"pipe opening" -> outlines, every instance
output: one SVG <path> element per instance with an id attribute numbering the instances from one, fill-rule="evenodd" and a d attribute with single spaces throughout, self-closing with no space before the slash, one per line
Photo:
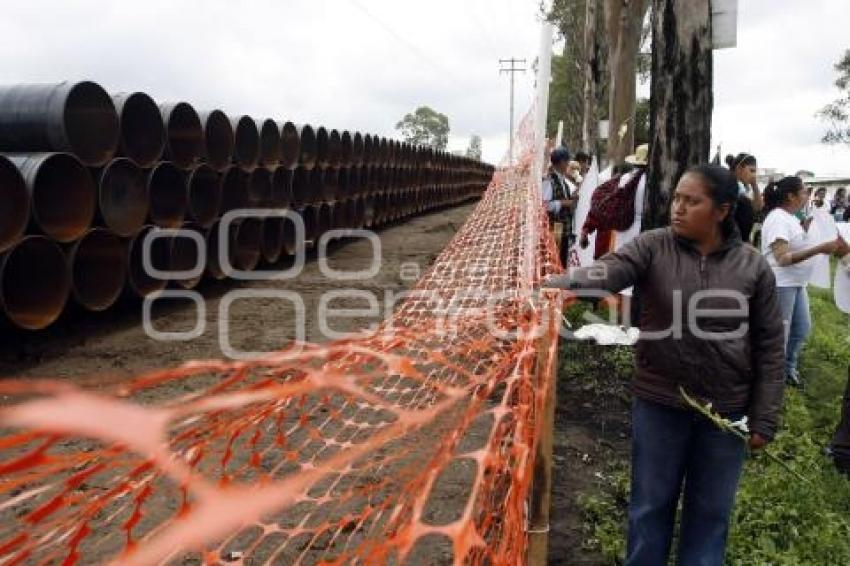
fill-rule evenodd
<path id="1" fill-rule="evenodd" d="M 229 166 L 233 157 L 234 146 L 235 142 L 233 129 L 229 119 L 225 113 L 219 110 L 214 110 L 203 115 L 204 146 L 205 156 L 210 167 L 220 172 Z"/>
<path id="2" fill-rule="evenodd" d="M 144 224 L 149 212 L 148 197 L 144 173 L 142 169 L 129 159 L 125 158 L 119 158 L 114 160 L 101 172 L 98 193 L 98 205 L 101 219 L 104 225 L 119 236 L 128 237 L 140 230 Z"/>
<path id="3" fill-rule="evenodd" d="M 157 228 L 147 225 L 130 241 L 127 253 L 127 280 L 130 290 L 140 297 L 144 297 L 154 292 L 159 291 L 165 288 L 167 281 L 153 277 L 145 270 L 143 260 L 143 241 L 151 231 Z M 150 253 L 150 264 L 156 269 L 163 271 L 169 271 L 171 258 L 171 241 L 167 238 L 156 238 L 152 243 Z"/>
<path id="4" fill-rule="evenodd" d="M 183 101 L 177 104 L 160 106 L 164 117 L 167 140 L 165 155 L 178 167 L 185 169 L 193 165 L 202 152 L 204 141 L 204 136 L 199 116 L 191 105 Z"/>
<path id="5" fill-rule="evenodd" d="M 263 259 L 268 263 L 274 263 L 279 260 L 283 251 L 284 227 L 284 218 L 280 217 L 267 217 L 263 223 L 263 235 L 261 249 Z"/>
<path id="6" fill-rule="evenodd" d="M 301 150 L 300 134 L 296 126 L 291 122 L 286 122 L 281 126 L 280 165 L 291 170 L 298 164 L 299 157 Z"/>
<path id="7" fill-rule="evenodd" d="M 148 173 L 148 185 L 149 215 L 152 222 L 158 226 L 165 228 L 176 228 L 180 226 L 185 216 L 188 205 L 188 193 L 185 176 L 176 166 L 169 162 L 162 162 Z"/>
<path id="8" fill-rule="evenodd" d="M 154 100 L 146 94 L 141 92 L 117 95 L 113 98 L 120 113 L 120 152 L 137 163 L 141 167 L 150 167 L 161 158 L 165 145 L 165 130 L 161 114 Z"/>
<path id="9" fill-rule="evenodd" d="M 63 114 L 64 127 L 70 149 L 83 162 L 92 166 L 102 165 L 112 158 L 118 145 L 120 131 L 119 120 L 112 99 L 102 87 L 90 81 L 83 81 L 72 86 L 66 98 Z"/>
<path id="10" fill-rule="evenodd" d="M 234 158 L 235 162 L 245 169 L 251 170 L 257 165 L 260 154 L 260 141 L 259 132 L 255 121 L 250 116 L 242 116 L 232 120 L 234 126 L 235 136 L 235 141 Z"/>
<path id="11" fill-rule="evenodd" d="M 90 231 L 74 245 L 70 252 L 72 291 L 77 302 L 87 310 L 97 312 L 105 310 L 112 306 L 119 298 L 126 282 L 125 248 L 118 236 L 104 229 L 97 228 Z"/>
<path id="12" fill-rule="evenodd" d="M 26 167 L 30 167 L 34 178 L 31 183 L 32 215 L 37 226 L 48 236 L 60 243 L 69 243 L 81 237 L 89 228 L 93 220 L 96 206 L 96 190 L 93 179 L 82 163 L 70 154 L 56 153 L 26 158 Z"/>
<path id="13" fill-rule="evenodd" d="M 189 214 L 203 228 L 210 226 L 218 216 L 221 205 L 222 195 L 222 179 L 210 166 L 203 164 L 193 170 L 189 177 Z"/>
<path id="14" fill-rule="evenodd" d="M 260 161 L 262 165 L 274 167 L 278 165 L 280 159 L 281 149 L 281 134 L 275 121 L 266 118 L 262 125 L 260 133 Z"/>
<path id="15" fill-rule="evenodd" d="M 0 258 L 0 305 L 10 320 L 18 327 L 28 330 L 41 330 L 53 323 L 62 313 L 70 292 L 70 276 L 65 256 L 57 244 L 42 236 L 28 236 L 22 240 L 5 255 Z"/>
<path id="16" fill-rule="evenodd" d="M 0 253 L 9 249 L 22 238 L 28 224 L 30 211 L 30 199 L 26 183 L 20 172 L 11 161 L 0 155 Z"/>

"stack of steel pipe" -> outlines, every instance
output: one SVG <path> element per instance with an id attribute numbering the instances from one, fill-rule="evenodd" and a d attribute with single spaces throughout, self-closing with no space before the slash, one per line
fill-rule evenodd
<path id="1" fill-rule="evenodd" d="M 181 229 L 198 233 L 207 246 L 204 276 L 223 280 L 230 272 L 219 264 L 220 237 L 226 235 L 232 269 L 252 270 L 298 253 L 298 246 L 312 246 L 326 230 L 373 228 L 442 206 L 453 205 L 479 196 L 490 182 L 494 168 L 480 162 L 370 134 L 243 115 L 230 116 L 218 109 L 197 109 L 187 101 L 158 102 L 143 92 L 109 93 L 93 81 L 0 86 L 0 314 L 18 328 L 40 331 L 58 320 L 70 299 L 89 311 L 106 311 L 123 295 L 143 297 L 167 287 L 194 288 L 201 279 L 171 281 L 156 278 L 156 272 L 188 271 L 200 260 L 196 243 L 172 232 L 150 240 L 148 270 L 144 266 L 145 240 L 160 229 Z M 224 214 L 245 208 L 273 210 L 267 217 L 245 215 L 232 221 L 225 232 L 219 231 Z M 305 242 L 296 242 L 293 222 L 280 216 L 287 209 L 299 215 L 305 224 Z"/>

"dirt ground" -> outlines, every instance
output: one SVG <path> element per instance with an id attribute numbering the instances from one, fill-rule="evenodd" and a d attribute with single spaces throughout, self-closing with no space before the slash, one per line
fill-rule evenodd
<path id="1" fill-rule="evenodd" d="M 630 430 L 629 408 L 630 399 L 627 387 L 631 372 L 626 351 L 619 354 L 625 359 L 612 364 L 610 348 L 573 342 L 561 346 L 555 425 L 553 486 L 549 546 L 549 564 L 561 566 L 601 566 L 610 564 L 590 542 L 589 519 L 583 515 L 579 499 L 597 493 L 612 462 L 628 461 Z"/>
<path id="2" fill-rule="evenodd" d="M 62 378 L 90 387 L 113 383 L 150 370 L 171 367 L 190 360 L 225 358 L 220 341 L 222 328 L 227 326 L 231 348 L 240 352 L 274 352 L 288 340 L 297 337 L 293 302 L 278 298 L 246 298 L 233 301 L 228 316 L 221 318 L 218 311 L 229 292 L 240 290 L 293 292 L 303 300 L 305 317 L 303 338 L 314 343 L 327 340 L 316 319 L 321 296 L 330 290 L 351 289 L 372 292 L 381 308 L 377 316 L 339 317 L 329 320 L 329 329 L 340 333 L 360 330 L 383 320 L 400 293 L 409 288 L 435 259 L 473 210 L 475 202 L 415 217 L 404 223 L 379 229 L 381 245 L 379 273 L 373 278 L 342 282 L 329 279 L 321 272 L 314 253 L 309 254 L 302 273 L 296 278 L 283 281 L 242 282 L 205 280 L 197 290 L 205 298 L 206 330 L 201 336 L 186 342 L 156 340 L 147 335 L 142 324 L 142 303 L 128 298 L 105 313 L 82 313 L 72 307 L 48 331 L 25 333 L 5 327 L 0 335 L 0 376 Z M 161 332 L 186 332 L 194 327 L 198 318 L 198 309 L 188 300 L 168 299 L 154 305 L 152 319 L 154 328 Z M 359 271 L 368 269 L 373 253 L 372 246 L 367 240 L 359 239 L 332 245 L 328 255 L 329 268 L 339 271 Z M 333 308 L 366 309 L 366 299 L 341 298 L 330 303 Z"/>

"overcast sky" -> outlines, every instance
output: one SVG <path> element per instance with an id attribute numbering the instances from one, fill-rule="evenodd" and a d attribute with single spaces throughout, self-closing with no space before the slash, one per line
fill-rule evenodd
<path id="1" fill-rule="evenodd" d="M 147 0 L 140 2 L 81 0 L 29 0 L 5 5 L 0 23 L 1 83 L 90 78 L 111 91 L 143 90 L 161 101 L 184 99 L 200 109 L 221 108 L 229 113 L 246 113 L 258 118 L 267 116 L 398 137 L 393 125 L 407 112 L 424 103 L 448 115 L 451 123 L 450 149 L 466 148 L 471 133 L 482 135 L 485 160 L 497 162 L 506 150 L 508 123 L 508 77 L 499 74 L 499 59 L 513 56 L 533 61 L 539 47 L 539 0 L 430 0 L 426 3 L 401 0 Z M 850 148 L 829 148 L 818 143 L 824 127 L 813 114 L 837 95 L 833 65 L 850 45 L 845 28 L 850 19 L 850 3 L 846 0 L 740 0 L 738 48 L 715 52 L 715 143 L 722 143 L 724 153 L 747 151 L 756 154 L 761 165 L 793 172 L 804 167 L 820 174 L 850 174 Z M 517 115 L 521 115 L 532 101 L 532 72 L 517 76 Z"/>

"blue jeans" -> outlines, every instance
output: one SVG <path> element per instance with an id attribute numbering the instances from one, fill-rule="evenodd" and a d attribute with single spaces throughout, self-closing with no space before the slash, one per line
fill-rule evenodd
<path id="1" fill-rule="evenodd" d="M 800 352 L 811 330 L 811 321 L 807 291 L 806 287 L 778 287 L 777 290 L 783 322 L 785 329 L 786 342 L 785 351 L 785 362 L 786 376 L 796 371 Z"/>
<path id="2" fill-rule="evenodd" d="M 633 439 L 632 448 L 632 476 L 626 566 L 664 566 L 668 564 L 678 502 L 684 490 L 677 564 L 684 566 L 723 566 L 729 519 L 733 508 L 738 482 L 746 453 L 745 445 L 739 438 L 720 430 L 704 417 L 693 411 L 672 408 L 636 398 L 632 412 Z M 737 420 L 740 415 L 723 415 Z"/>

